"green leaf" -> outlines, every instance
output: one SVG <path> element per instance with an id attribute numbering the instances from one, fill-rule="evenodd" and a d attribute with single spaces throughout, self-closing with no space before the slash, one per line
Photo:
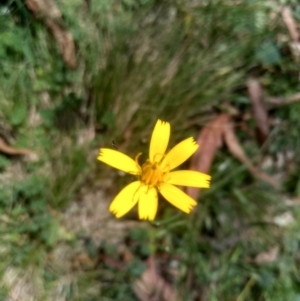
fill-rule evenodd
<path id="1" fill-rule="evenodd" d="M 261 63 L 272 66 L 277 64 L 280 63 L 280 62 L 282 58 L 277 46 L 274 42 L 270 41 L 266 41 L 257 47 L 255 56 Z"/>
<path id="2" fill-rule="evenodd" d="M 9 166 L 10 162 L 5 156 L 1 155 L 0 156 L 0 170 L 4 170 Z"/>
<path id="3" fill-rule="evenodd" d="M 146 264 L 136 259 L 133 259 L 129 265 L 128 268 L 133 275 L 138 277 L 142 275 L 142 274 L 146 269 Z"/>
<path id="4" fill-rule="evenodd" d="M 114 115 L 112 111 L 109 111 L 105 112 L 101 119 L 101 123 L 108 127 L 109 128 L 111 128 L 114 122 Z"/>
<path id="5" fill-rule="evenodd" d="M 298 198 L 300 195 L 300 178 L 299 178 L 296 185 L 295 193 Z"/>
<path id="6" fill-rule="evenodd" d="M 27 107 L 25 102 L 21 102 L 21 103 L 15 105 L 12 111 L 11 117 L 10 119 L 10 123 L 14 126 L 18 126 L 22 124 L 26 118 L 28 114 L 28 112 Z"/>
<path id="7" fill-rule="evenodd" d="M 47 90 L 49 90 L 51 87 L 51 82 L 50 84 L 47 80 L 43 79 L 38 79 L 34 82 L 33 86 L 33 90 L 36 92 L 41 92 Z"/>
<path id="8" fill-rule="evenodd" d="M 40 114 L 42 117 L 45 125 L 50 128 L 51 127 L 53 126 L 54 120 L 55 115 L 54 110 L 49 109 L 45 109 L 40 111 Z"/>

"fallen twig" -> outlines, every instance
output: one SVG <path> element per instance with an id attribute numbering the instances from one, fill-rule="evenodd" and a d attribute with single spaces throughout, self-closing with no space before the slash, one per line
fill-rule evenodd
<path id="1" fill-rule="evenodd" d="M 8 155 L 29 155 L 34 153 L 34 152 L 28 149 L 20 148 L 16 148 L 9 145 L 4 139 L 0 137 L 0 152 L 5 154 Z"/>
<path id="2" fill-rule="evenodd" d="M 264 100 L 265 103 L 270 104 L 277 107 L 280 106 L 289 104 L 300 101 L 300 93 L 297 93 L 293 95 L 288 97 L 266 97 Z"/>

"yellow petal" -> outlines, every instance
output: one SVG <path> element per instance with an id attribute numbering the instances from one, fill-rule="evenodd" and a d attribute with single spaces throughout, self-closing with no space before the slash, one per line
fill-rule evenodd
<path id="1" fill-rule="evenodd" d="M 164 122 L 160 120 L 158 120 L 154 128 L 151 139 L 150 144 L 149 154 L 149 158 L 151 162 L 159 162 L 162 158 L 164 155 L 168 145 L 170 134 L 170 125 L 168 122 Z"/>
<path id="2" fill-rule="evenodd" d="M 210 176 L 206 174 L 195 171 L 185 170 L 181 170 L 183 171 L 178 171 L 170 172 L 168 175 L 167 183 L 177 185 L 188 186 L 202 188 L 209 188 L 210 186 L 210 182 L 211 176 Z"/>
<path id="3" fill-rule="evenodd" d="M 158 202 L 158 197 L 157 192 L 155 188 L 149 188 L 149 187 L 145 185 L 139 190 L 141 190 L 140 197 L 138 204 L 138 208 L 139 216 L 140 219 L 149 220 L 154 220 L 155 217 L 157 212 Z"/>
<path id="4" fill-rule="evenodd" d="M 109 211 L 113 213 L 118 218 L 122 216 L 128 212 L 137 202 L 139 198 L 141 183 L 140 181 L 135 181 L 128 185 L 120 191 L 120 192 L 115 198 L 112 202 L 109 208 Z"/>
<path id="5" fill-rule="evenodd" d="M 128 173 L 138 175 L 136 174 L 140 174 L 140 169 L 138 165 L 133 159 L 126 155 L 118 151 L 110 149 L 102 148 L 101 148 L 98 155 L 97 159 L 115 168 Z"/>
<path id="6" fill-rule="evenodd" d="M 185 161 L 197 150 L 199 146 L 198 145 L 192 137 L 191 137 L 184 140 L 171 149 L 166 155 L 163 161 L 161 166 L 163 170 L 171 170 L 175 168 L 181 164 Z"/>
<path id="7" fill-rule="evenodd" d="M 170 184 L 166 183 L 159 185 L 159 190 L 163 197 L 173 205 L 179 209 L 186 213 L 190 212 L 194 206 L 196 206 L 197 202 L 186 194 L 183 191 L 176 187 Z"/>

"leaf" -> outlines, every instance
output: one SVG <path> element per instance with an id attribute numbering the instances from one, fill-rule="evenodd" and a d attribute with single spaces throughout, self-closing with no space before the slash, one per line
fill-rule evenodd
<path id="1" fill-rule="evenodd" d="M 158 273 L 156 265 L 154 256 L 150 256 L 148 259 L 146 271 L 142 274 L 141 278 L 134 283 L 133 288 L 136 295 L 140 301 L 179 301 L 174 290 Z"/>
<path id="2" fill-rule="evenodd" d="M 281 60 L 281 56 L 279 51 L 277 47 L 273 41 L 265 41 L 257 47 L 256 52 L 256 56 L 257 60 L 261 62 L 263 64 L 271 66 L 278 64 Z"/>
<path id="3" fill-rule="evenodd" d="M 224 129 L 224 136 L 225 142 L 229 150 L 233 156 L 241 162 L 246 165 L 246 166 L 253 176 L 262 180 L 268 183 L 275 188 L 278 188 L 278 184 L 276 180 L 270 176 L 260 171 L 255 167 L 252 164 L 244 152 L 244 151 L 239 142 L 234 132 L 232 123 L 229 123 Z"/>
<path id="4" fill-rule="evenodd" d="M 34 154 L 34 152 L 28 149 L 18 148 L 13 147 L 7 144 L 7 143 L 4 139 L 0 137 L 0 152 L 9 155 L 27 155 Z"/>
<path id="5" fill-rule="evenodd" d="M 23 54 L 23 45 L 22 41 L 23 37 L 20 31 L 18 30 L 15 30 L 11 31 L 5 31 L 1 32 L 1 43 L 4 47 L 14 51 L 15 52 L 21 54 Z"/>
<path id="6" fill-rule="evenodd" d="M 196 170 L 204 173 L 208 173 L 211 165 L 215 156 L 217 150 L 222 144 L 222 137 L 224 129 L 228 123 L 231 118 L 229 114 L 220 114 L 214 118 L 203 128 L 198 137 L 197 140 L 198 145 L 200 146 L 195 154 L 192 159 L 190 167 L 191 170 Z M 197 199 L 200 190 L 198 188 L 188 187 L 186 191 L 192 198 Z"/>
<path id="7" fill-rule="evenodd" d="M 287 27 L 288 30 L 291 37 L 294 42 L 299 42 L 300 38 L 300 35 L 297 28 L 298 27 L 293 17 L 293 15 L 289 7 L 283 7 L 281 10 L 282 17 L 284 22 Z"/>
<path id="8" fill-rule="evenodd" d="M 77 64 L 76 59 L 75 50 L 75 46 L 72 35 L 69 31 L 64 28 L 61 14 L 54 1 L 52 0 L 26 0 L 25 2 L 27 6 L 33 13 L 37 17 L 42 18 L 56 40 L 58 44 L 64 60 L 67 65 L 71 68 L 75 68 Z"/>
<path id="9" fill-rule="evenodd" d="M 10 162 L 5 156 L 0 155 L 0 171 L 3 170 L 9 166 Z"/>
<path id="10" fill-rule="evenodd" d="M 33 84 L 33 89 L 35 92 L 39 92 L 46 91 L 51 89 L 51 85 L 50 82 L 47 81 L 43 79 L 36 79 L 36 80 Z"/>
<path id="11" fill-rule="evenodd" d="M 40 111 L 40 114 L 43 119 L 45 125 L 50 128 L 51 127 L 52 127 L 54 123 L 55 113 L 53 109 L 44 109 Z"/>
<path id="12" fill-rule="evenodd" d="M 114 113 L 111 111 L 106 111 L 102 117 L 101 116 L 101 120 L 100 122 L 108 128 L 111 128 L 114 122 L 114 117 L 115 119 Z"/>
<path id="13" fill-rule="evenodd" d="M 255 121 L 256 121 L 257 129 L 256 133 L 257 135 L 257 139 L 260 145 L 264 143 L 268 136 L 269 132 L 269 125 L 268 114 L 263 102 L 263 90 L 258 80 L 251 78 L 252 79 L 248 79 L 247 84 L 248 91 L 252 104 L 253 113 Z"/>
<path id="14" fill-rule="evenodd" d="M 279 251 L 279 247 L 278 245 L 274 247 L 267 251 L 262 252 L 257 255 L 254 259 L 253 262 L 259 265 L 270 264 L 276 262 L 276 261 L 278 257 Z"/>
<path id="15" fill-rule="evenodd" d="M 10 122 L 13 126 L 18 126 L 22 124 L 26 118 L 28 114 L 27 107 L 25 103 L 22 103 L 17 105 L 13 108 L 11 115 Z"/>

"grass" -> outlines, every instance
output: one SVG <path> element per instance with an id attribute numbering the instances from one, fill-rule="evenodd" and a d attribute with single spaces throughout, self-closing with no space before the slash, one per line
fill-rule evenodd
<path id="1" fill-rule="evenodd" d="M 199 4 L 187 1 L 124 0 L 120 1 L 57 1 L 66 28 L 72 33 L 76 46 L 77 69 L 69 69 L 63 61 L 56 42 L 42 21 L 34 18 L 22 1 L 12 0 L 1 5 L 0 60 L 0 134 L 7 137 L 13 145 L 34 150 L 37 154 L 35 159 L 0 155 L 0 210 L 1 236 L 0 245 L 2 282 L 0 296 L 15 298 L 21 290 L 23 300 L 123 300 L 137 300 L 131 286 L 146 268 L 146 258 L 153 253 L 158 258 L 160 272 L 177 289 L 184 300 L 259 300 L 263 301 L 300 300 L 299 277 L 299 205 L 300 183 L 297 152 L 299 145 L 299 125 L 300 104 L 296 103 L 270 110 L 269 119 L 275 121 L 267 141 L 262 147 L 257 146 L 254 139 L 238 126 L 244 122 L 252 132 L 256 126 L 254 120 L 242 121 L 241 117 L 251 111 L 251 102 L 246 91 L 246 79 L 253 74 L 259 78 L 267 95 L 288 96 L 299 91 L 298 68 L 288 46 L 289 37 L 276 7 L 271 1 L 250 1 L 210 0 Z M 140 151 L 147 152 L 149 136 L 157 118 L 170 121 L 172 128 L 172 144 L 189 135 L 196 136 L 212 115 L 228 110 L 227 102 L 237 109 L 236 131 L 249 157 L 256 162 L 267 157 L 274 159 L 270 172 L 281 180 L 281 189 L 277 191 L 255 178 L 223 148 L 218 152 L 211 170 L 213 186 L 201 194 L 197 210 L 190 216 L 176 213 L 167 205 L 161 208 L 157 222 L 145 225 L 134 221 L 134 213 L 124 220 L 116 221 L 107 212 L 107 207 L 114 194 L 129 180 L 96 162 L 97 149 L 101 146 L 110 147 L 113 139 L 119 149 L 133 156 Z M 277 257 L 271 262 L 260 262 L 258 255 L 263 254 L 269 259 L 274 248 L 278 248 Z M 128 262 L 120 254 L 120 244 L 133 256 Z M 296 2 L 290 1 L 296 21 L 299 16 Z M 288 152 L 293 156 L 289 159 L 279 162 Z M 78 225 L 80 232 L 68 225 Z"/>

